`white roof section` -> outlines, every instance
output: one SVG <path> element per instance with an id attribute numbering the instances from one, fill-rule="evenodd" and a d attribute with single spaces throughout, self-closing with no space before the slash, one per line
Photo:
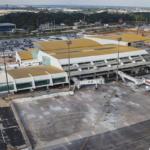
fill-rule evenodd
<path id="1" fill-rule="evenodd" d="M 15 24 L 9 23 L 0 23 L 0 26 L 15 26 Z"/>
<path id="2" fill-rule="evenodd" d="M 88 39 L 95 41 L 103 45 L 110 44 L 118 44 L 118 41 L 116 40 L 103 39 L 99 38 L 92 38 L 91 35 L 89 36 L 86 35 L 85 38 Z M 126 42 L 120 41 L 120 45 L 127 46 L 128 46 L 128 42 Z"/>
<path id="3" fill-rule="evenodd" d="M 0 73 L 0 83 L 5 83 L 6 82 L 6 78 L 4 77 L 2 73 Z"/>
<path id="4" fill-rule="evenodd" d="M 0 84 L 7 84 L 6 75 L 4 71 L 0 72 Z M 9 83 L 13 83 L 13 80 L 7 73 L 8 77 L 8 81 Z"/>
<path id="5" fill-rule="evenodd" d="M 75 58 L 71 58 L 70 61 L 71 64 L 77 63 L 88 62 L 102 60 L 112 59 L 116 59 L 118 57 L 118 53 L 114 53 L 114 54 L 101 55 L 93 56 L 85 57 Z M 139 51 L 134 51 L 130 52 L 120 53 L 119 56 L 120 58 L 123 57 L 135 56 L 139 55 L 143 55 L 148 54 L 148 52 L 144 50 L 137 50 Z M 68 59 L 60 59 L 59 61 L 61 65 L 64 65 L 68 63 Z"/>

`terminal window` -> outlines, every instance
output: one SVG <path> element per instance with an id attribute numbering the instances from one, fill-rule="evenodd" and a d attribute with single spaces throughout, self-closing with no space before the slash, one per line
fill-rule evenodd
<path id="1" fill-rule="evenodd" d="M 81 63 L 78 63 L 78 65 L 83 65 L 90 64 L 90 62 L 85 62 Z"/>
<path id="2" fill-rule="evenodd" d="M 0 31 L 12 31 L 12 29 L 16 28 L 14 27 L 16 26 L 0 26 Z"/>
<path id="3" fill-rule="evenodd" d="M 17 83 L 16 85 L 17 89 L 22 89 L 30 87 L 32 87 L 32 82 L 28 82 L 24 83 Z"/>
<path id="4" fill-rule="evenodd" d="M 0 86 L 0 92 L 3 92 L 8 90 L 7 87 L 7 85 L 2 85 L 4 86 Z M 9 90 L 14 90 L 14 85 L 12 84 L 10 85 L 9 86 Z"/>
<path id="5" fill-rule="evenodd" d="M 121 57 L 120 59 L 122 60 L 123 59 L 130 59 L 127 57 Z"/>
<path id="6" fill-rule="evenodd" d="M 53 82 L 54 84 L 57 83 L 61 83 L 66 82 L 66 77 L 62 77 L 58 78 L 53 78 Z"/>
<path id="7" fill-rule="evenodd" d="M 35 81 L 35 86 L 38 86 L 50 84 L 50 80 L 46 79 L 47 80 L 39 80 Z"/>
<path id="8" fill-rule="evenodd" d="M 95 63 L 103 63 L 105 61 L 103 60 L 100 60 L 96 61 L 92 61 Z"/>

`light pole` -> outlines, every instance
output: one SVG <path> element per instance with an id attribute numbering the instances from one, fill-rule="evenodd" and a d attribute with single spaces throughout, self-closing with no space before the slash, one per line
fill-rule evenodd
<path id="1" fill-rule="evenodd" d="M 5 72 L 7 85 L 8 96 L 9 100 L 11 100 L 9 88 L 8 82 L 8 78 L 7 73 L 6 64 L 4 52 L 5 50 L 5 46 L 3 46 L 2 49 L 3 49 L 3 53 L 4 63 Z"/>
<path id="2" fill-rule="evenodd" d="M 116 79 L 116 83 L 118 83 L 118 75 L 119 63 L 119 45 L 121 40 L 122 42 L 122 38 L 120 37 L 121 38 L 117 38 L 118 42 L 118 53 L 117 66 L 117 72 Z"/>
<path id="3" fill-rule="evenodd" d="M 70 46 L 72 43 L 72 41 L 66 41 L 66 43 L 68 46 L 68 62 L 69 74 L 69 91 L 71 91 L 70 82 Z"/>

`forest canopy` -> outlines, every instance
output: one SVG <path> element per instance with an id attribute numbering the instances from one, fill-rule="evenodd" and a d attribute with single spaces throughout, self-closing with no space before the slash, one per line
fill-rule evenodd
<path id="1" fill-rule="evenodd" d="M 60 23 L 64 23 L 67 25 L 73 25 L 74 22 L 81 20 L 83 21 L 85 16 L 85 22 L 89 23 L 93 23 L 101 20 L 102 23 L 109 23 L 118 22 L 118 20 L 122 18 L 125 21 L 123 22 L 132 21 L 136 21 L 138 16 L 138 20 L 140 21 L 145 20 L 148 15 L 149 17 L 149 14 L 143 14 L 145 15 L 137 14 L 122 14 L 116 13 L 110 14 L 107 12 L 90 14 L 89 16 L 82 13 L 72 13 L 70 14 L 61 12 L 53 13 L 48 12 L 48 13 L 41 12 L 37 13 L 33 13 L 26 12 L 22 13 L 14 13 L 2 16 L 0 16 L 0 23 L 12 23 L 16 24 L 17 28 L 21 28 L 33 30 L 37 28 L 39 26 L 37 25 L 43 24 L 46 22 L 50 22 L 55 20 L 55 23 L 60 25 Z"/>

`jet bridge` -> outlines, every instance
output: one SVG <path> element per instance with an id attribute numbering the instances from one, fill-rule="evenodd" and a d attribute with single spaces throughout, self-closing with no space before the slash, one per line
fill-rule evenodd
<path id="1" fill-rule="evenodd" d="M 142 77 L 142 78 L 133 77 L 129 75 L 128 75 L 125 73 L 121 71 L 118 71 L 118 74 L 124 82 L 125 83 L 126 83 L 125 79 L 127 79 L 135 83 L 135 85 L 139 85 L 146 84 L 146 91 L 149 91 L 150 89 L 150 80 Z"/>
<path id="2" fill-rule="evenodd" d="M 125 73 L 121 71 L 118 71 L 118 75 L 120 75 L 120 76 L 124 82 L 125 83 L 126 83 L 125 79 L 127 79 L 133 82 L 137 85 L 140 85 L 145 83 L 145 78 L 139 79 L 140 78 L 135 78 L 129 75 L 128 75 Z"/>
<path id="3" fill-rule="evenodd" d="M 103 77 L 102 77 L 95 79 L 87 80 L 83 80 L 81 81 L 74 77 L 71 79 L 74 81 L 74 85 L 72 91 L 74 91 L 76 87 L 77 87 L 79 90 L 81 86 L 86 85 L 94 85 L 95 83 L 96 88 L 98 84 L 105 84 L 105 81 Z"/>

